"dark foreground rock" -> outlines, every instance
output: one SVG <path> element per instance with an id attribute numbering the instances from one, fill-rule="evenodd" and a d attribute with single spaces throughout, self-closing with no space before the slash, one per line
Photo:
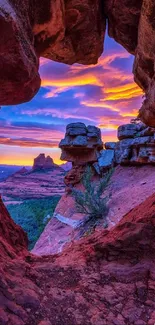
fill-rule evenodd
<path id="1" fill-rule="evenodd" d="M 155 5 L 154 0 L 122 0 L 118 1 L 108 0 L 103 1 L 97 0 L 66 0 L 45 0 L 47 1 L 24 0 L 21 7 L 19 0 L 3 0 L 0 4 L 0 73 L 1 77 L 0 84 L 0 104 L 2 105 L 22 103 L 31 99 L 36 93 L 40 86 L 40 77 L 38 72 L 39 66 L 39 58 L 43 57 L 60 62 L 70 64 L 76 63 L 85 64 L 96 64 L 98 59 L 103 51 L 106 26 L 106 20 L 108 23 L 108 33 L 130 53 L 132 53 L 135 57 L 133 69 L 135 81 L 141 87 L 145 94 L 145 98 L 139 113 L 139 117 L 149 126 L 155 126 L 155 85 L 154 66 L 155 26 L 154 22 L 155 16 Z"/>
<path id="2" fill-rule="evenodd" d="M 155 305 L 155 245 L 154 241 L 155 235 L 155 194 L 125 216 L 116 227 L 111 230 L 98 231 L 75 244 L 71 244 L 61 255 L 37 257 L 27 252 L 25 233 L 14 224 L 0 200 L 0 210 L 1 230 L 0 237 L 0 261 L 1 265 L 0 272 L 0 324 L 9 325 L 76 325 L 136 325 L 143 324 L 154 325 L 155 319 L 154 309 Z"/>

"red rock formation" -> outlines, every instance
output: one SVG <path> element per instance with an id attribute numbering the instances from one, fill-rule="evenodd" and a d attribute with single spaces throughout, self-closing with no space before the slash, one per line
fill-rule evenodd
<path id="1" fill-rule="evenodd" d="M 85 165 L 83 166 L 73 166 L 71 170 L 67 173 L 64 179 L 64 182 L 66 186 L 70 185 L 74 185 L 80 182 L 83 176 L 86 166 Z"/>
<path id="2" fill-rule="evenodd" d="M 34 159 L 33 170 L 37 171 L 35 170 L 48 169 L 52 169 L 54 167 L 58 167 L 59 169 L 59 166 L 55 164 L 54 165 L 53 159 L 49 156 L 45 157 L 45 154 L 41 153 L 43 154 L 41 154 L 37 157 Z"/>
<path id="3" fill-rule="evenodd" d="M 1 33 L 0 42 L 0 67 L 1 83 L 0 104 L 15 104 L 30 100 L 35 94 L 39 88 L 40 84 L 40 77 L 38 73 L 39 61 L 40 56 L 64 63 L 71 64 L 76 63 L 89 64 L 96 63 L 103 50 L 103 45 L 107 18 L 109 35 L 113 38 L 131 53 L 135 55 L 134 72 L 135 81 L 144 90 L 146 97 L 139 114 L 140 118 L 147 124 L 154 127 L 155 125 L 155 94 L 154 71 L 154 61 L 155 27 L 154 23 L 155 13 L 155 7 L 154 0 L 124 0 L 116 1 L 112 0 L 98 1 L 86 0 L 82 1 L 78 0 L 58 0 L 54 1 L 48 0 L 44 1 L 43 5 L 41 1 L 29 0 L 24 0 L 21 7 L 19 0 L 4 0 L 0 5 L 0 29 Z"/>
<path id="4" fill-rule="evenodd" d="M 127 214 L 115 228 L 109 231 L 105 230 L 99 231 L 75 244 L 71 244 L 62 254 L 51 257 L 36 257 L 25 252 L 26 246 L 25 235 L 11 220 L 1 201 L 0 203 L 1 217 L 3 214 L 3 230 L 0 234 L 0 258 L 1 262 L 0 275 L 0 325 L 57 325 L 61 324 L 66 325 L 134 325 L 154 325 L 155 319 L 154 309 L 155 305 L 155 293 L 154 289 L 155 283 L 155 246 L 154 242 L 155 234 L 155 194 L 143 203 Z M 14 255 L 8 253 L 4 255 L 4 247 L 8 247 Z M 17 247 L 14 247 L 14 240 L 9 237 L 16 238 Z M 8 224 L 11 224 L 11 231 L 8 232 Z M 8 234 L 4 239 L 4 232 Z"/>
<path id="5" fill-rule="evenodd" d="M 23 255 L 23 252 L 27 250 L 28 241 L 26 233 L 23 231 L 21 227 L 16 225 L 10 217 L 9 214 L 2 201 L 0 197 L 0 245 L 1 249 L 0 252 L 0 256 L 7 255 L 12 258 L 14 258 L 16 254 L 17 255 Z"/>
<path id="6" fill-rule="evenodd" d="M 82 1 L 72 0 L 68 1 L 58 0 L 54 1 L 48 0 L 43 1 L 28 0 L 24 0 L 21 7 L 20 0 L 4 0 L 0 5 L 0 29 L 1 33 L 0 42 L 0 73 L 1 77 L 0 86 L 1 90 L 0 97 L 0 105 L 15 104 L 30 100 L 38 90 L 40 86 L 40 77 L 38 73 L 39 63 L 39 57 L 42 56 L 57 61 L 72 64 L 76 62 L 86 64 L 96 63 L 98 58 L 101 54 L 103 49 L 103 44 L 105 29 L 105 19 L 102 14 L 100 2 L 98 0 L 92 1 L 88 0 Z"/>

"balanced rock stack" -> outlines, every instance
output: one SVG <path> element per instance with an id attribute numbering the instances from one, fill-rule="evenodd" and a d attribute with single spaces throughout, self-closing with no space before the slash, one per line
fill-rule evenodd
<path id="1" fill-rule="evenodd" d="M 72 163 L 72 169 L 68 173 L 65 178 L 65 185 L 73 185 L 80 182 L 81 179 L 86 166 L 88 165 L 92 165 L 97 162 L 100 155 L 100 152 L 103 148 L 103 143 L 101 139 L 101 133 L 100 129 L 94 126 L 87 126 L 83 123 L 72 123 L 68 125 L 67 124 L 65 138 L 60 142 L 59 146 L 62 150 L 61 159 Z"/>
<path id="2" fill-rule="evenodd" d="M 132 165 L 151 164 L 155 164 L 155 128 L 148 127 L 144 124 L 140 122 L 141 123 L 132 123 L 120 126 L 118 129 L 118 137 L 119 141 L 116 143 L 114 148 L 115 152 L 115 163 L 117 164 Z"/>
<path id="3" fill-rule="evenodd" d="M 72 123 L 67 126 L 66 131 L 65 138 L 61 141 L 59 146 L 62 150 L 61 159 L 72 163 L 73 167 L 72 168 L 65 177 L 65 185 L 73 185 L 79 183 L 81 179 L 86 166 L 90 165 L 100 177 L 112 167 L 120 164 L 123 165 L 134 165 L 155 164 L 155 128 L 147 127 L 143 122 L 136 122 L 123 125 L 118 128 L 118 142 L 108 142 L 103 145 L 100 129 L 94 126 L 88 126 L 86 127 L 84 123 Z"/>
<path id="4" fill-rule="evenodd" d="M 101 138 L 101 133 L 100 129 L 94 126 L 90 126 L 86 127 L 84 123 L 78 122 L 80 123 L 72 123 L 68 125 L 67 124 L 65 138 L 60 142 L 59 147 L 61 148 L 62 152 L 61 156 L 61 160 L 64 160 L 69 161 L 76 165 L 83 165 L 89 162 L 96 162 L 98 158 L 99 152 L 103 147 L 103 144 Z"/>

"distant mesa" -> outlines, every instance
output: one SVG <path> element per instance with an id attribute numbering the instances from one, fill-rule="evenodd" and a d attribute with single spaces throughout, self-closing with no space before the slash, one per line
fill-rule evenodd
<path id="1" fill-rule="evenodd" d="M 33 170 L 33 171 L 42 170 L 49 170 L 59 166 L 54 163 L 53 159 L 49 156 L 45 157 L 45 155 L 46 154 L 42 153 L 34 159 Z"/>

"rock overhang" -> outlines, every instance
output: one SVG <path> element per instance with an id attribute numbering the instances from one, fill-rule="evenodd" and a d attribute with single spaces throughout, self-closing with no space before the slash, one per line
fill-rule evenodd
<path id="1" fill-rule="evenodd" d="M 57 0 L 53 2 L 52 0 L 46 0 L 43 5 L 42 1 L 28 0 L 24 0 L 21 7 L 19 0 L 4 0 L 0 5 L 0 73 L 1 77 L 0 84 L 0 105 L 18 104 L 32 99 L 40 87 L 40 77 L 38 72 L 40 56 L 59 62 L 70 64 L 76 63 L 85 64 L 96 64 L 104 48 L 104 42 L 106 27 L 106 20 L 108 23 L 108 30 L 109 36 L 113 38 L 124 47 L 127 51 L 135 56 L 133 70 L 136 83 L 141 87 L 145 94 L 145 99 L 139 112 L 139 116 L 144 123 L 153 127 L 155 126 L 155 83 L 154 66 L 155 58 L 154 54 L 155 36 L 155 26 L 154 22 L 155 16 L 155 5 L 154 0 L 122 0 L 118 1 L 108 0 L 103 1 L 99 0 L 77 0 Z"/>

